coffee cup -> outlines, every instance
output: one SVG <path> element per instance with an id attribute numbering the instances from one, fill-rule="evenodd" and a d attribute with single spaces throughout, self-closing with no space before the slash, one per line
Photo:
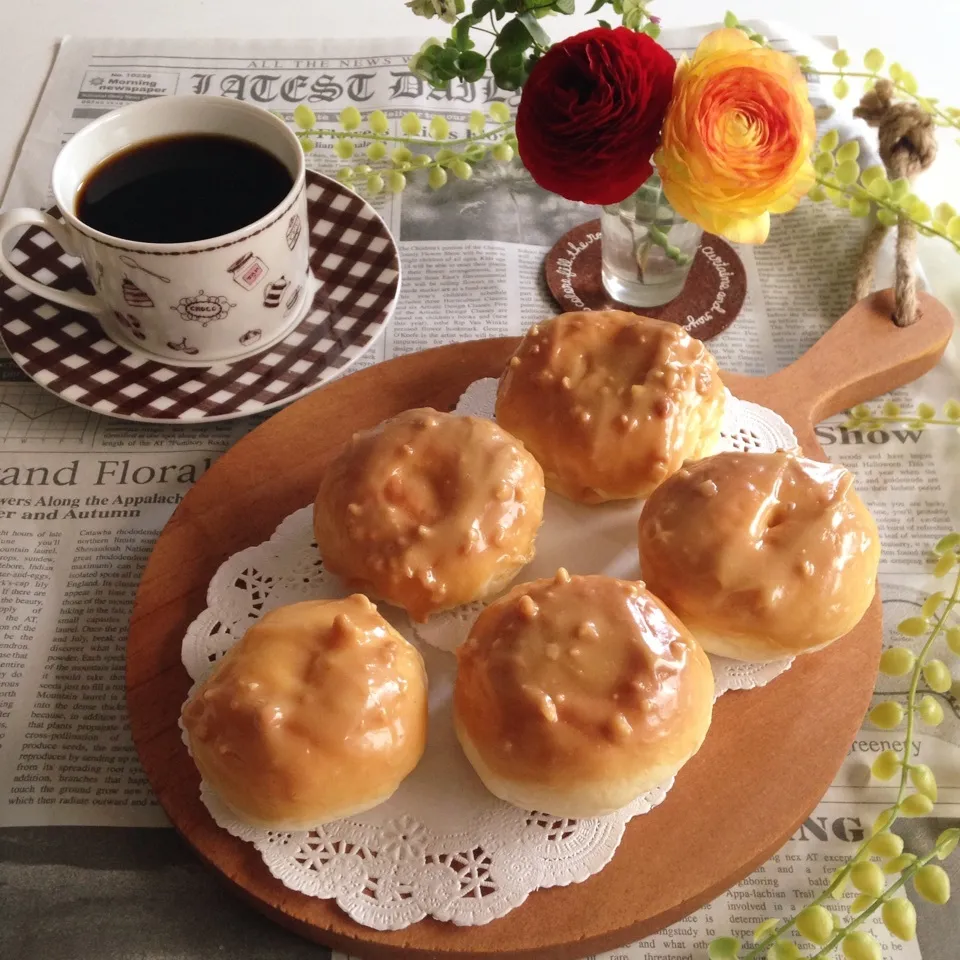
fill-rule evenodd
<path id="1" fill-rule="evenodd" d="M 62 221 L 37 209 L 19 208 L 0 214 L 0 271 L 25 290 L 61 306 L 94 314 L 107 336 L 132 351 L 173 365 L 206 365 L 232 361 L 257 353 L 284 338 L 297 324 L 311 299 L 304 155 L 296 135 L 278 118 L 265 109 L 227 98 L 189 95 L 153 98 L 107 113 L 80 130 L 62 149 L 52 170 L 53 193 Z M 11 231 L 24 226 L 42 227 L 67 254 L 82 260 L 95 294 L 53 289 L 42 275 L 26 276 L 3 250 L 3 240 Z"/>

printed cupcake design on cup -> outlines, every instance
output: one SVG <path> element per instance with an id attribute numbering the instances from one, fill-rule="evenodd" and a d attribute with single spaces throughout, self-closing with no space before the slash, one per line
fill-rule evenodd
<path id="1" fill-rule="evenodd" d="M 247 346 L 254 344 L 261 338 L 262 332 L 260 329 L 252 329 L 243 334 L 239 339 L 240 345 Z"/>
<path id="2" fill-rule="evenodd" d="M 236 304 L 229 302 L 227 298 L 223 296 L 208 295 L 201 289 L 196 295 L 182 298 L 177 304 L 170 308 L 178 312 L 183 320 L 198 322 L 205 328 L 209 323 L 223 319 Z"/>
<path id="3" fill-rule="evenodd" d="M 184 336 L 179 342 L 169 341 L 166 344 L 168 348 L 175 351 L 182 352 L 188 355 L 196 355 L 200 351 L 196 348 L 188 343 L 186 336 Z"/>
<path id="4" fill-rule="evenodd" d="M 121 287 L 123 297 L 125 302 L 130 306 L 140 308 L 149 308 L 155 305 L 153 300 L 149 295 L 126 276 L 124 276 Z"/>
<path id="5" fill-rule="evenodd" d="M 275 308 L 279 306 L 283 298 L 284 293 L 290 282 L 282 275 L 278 280 L 271 282 L 266 288 L 264 292 L 263 305 L 268 308 Z"/>
<path id="6" fill-rule="evenodd" d="M 285 234 L 288 247 L 292 252 L 300 236 L 302 227 L 301 220 L 298 214 L 294 214 L 290 220 Z"/>
<path id="7" fill-rule="evenodd" d="M 291 312 L 298 302 L 303 290 L 303 285 L 299 284 L 294 290 L 286 302 L 285 307 L 285 315 Z"/>
<path id="8" fill-rule="evenodd" d="M 120 324 L 135 338 L 142 341 L 146 339 L 146 335 L 142 331 L 140 320 L 135 316 L 114 311 L 114 315 Z"/>
<path id="9" fill-rule="evenodd" d="M 231 274 L 235 282 L 248 291 L 253 289 L 266 277 L 268 269 L 264 261 L 251 252 L 247 252 L 227 267 L 227 272 Z"/>

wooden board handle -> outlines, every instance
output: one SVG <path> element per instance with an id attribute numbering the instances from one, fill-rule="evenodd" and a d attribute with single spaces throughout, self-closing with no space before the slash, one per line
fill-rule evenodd
<path id="1" fill-rule="evenodd" d="M 919 294 L 919 316 L 917 322 L 908 327 L 897 327 L 892 320 L 894 302 L 893 291 L 888 289 L 874 293 L 855 304 L 797 361 L 767 379 L 768 391 L 787 400 L 795 412 L 809 413 L 809 423 L 815 424 L 850 407 L 874 398 L 916 379 L 934 367 L 943 354 L 954 330 L 953 318 L 945 306 L 929 294 Z"/>

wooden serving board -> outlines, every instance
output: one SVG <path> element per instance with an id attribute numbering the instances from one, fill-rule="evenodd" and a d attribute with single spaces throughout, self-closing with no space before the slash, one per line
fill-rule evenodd
<path id="1" fill-rule="evenodd" d="M 293 892 L 271 876 L 253 847 L 217 828 L 198 798 L 199 776 L 182 743 L 176 720 L 191 683 L 180 661 L 181 640 L 190 622 L 204 609 L 207 584 L 223 561 L 240 549 L 267 540 L 284 516 L 313 501 L 324 467 L 337 447 L 356 431 L 413 406 L 450 409 L 472 380 L 499 375 L 517 340 L 497 339 L 452 345 L 401 358 L 346 376 L 278 413 L 229 450 L 189 492 L 158 539 L 138 591 L 128 642 L 127 697 L 133 736 L 149 781 L 173 824 L 200 855 L 243 897 L 274 920 L 306 937 L 363 958 L 451 958 L 508 957 L 517 960 L 576 958 L 638 939 L 679 920 L 740 880 L 778 851 L 815 807 L 834 777 L 863 718 L 874 687 L 883 631 L 878 597 L 856 630 L 824 651 L 797 660 L 792 669 L 765 688 L 720 698 L 705 746 L 681 772 L 667 800 L 648 814 L 631 820 L 613 862 L 585 883 L 539 891 L 506 917 L 484 926 L 464 928 L 427 919 L 399 932 L 378 932 L 351 921 L 334 903 Z M 921 296 L 921 321 L 902 330 L 891 323 L 892 297 L 885 291 L 856 304 L 801 360 L 770 377 L 723 376 L 734 395 L 774 408 L 792 425 L 807 455 L 824 458 L 812 428 L 820 420 L 917 378 L 937 363 L 953 331 L 952 317 L 934 298 Z"/>

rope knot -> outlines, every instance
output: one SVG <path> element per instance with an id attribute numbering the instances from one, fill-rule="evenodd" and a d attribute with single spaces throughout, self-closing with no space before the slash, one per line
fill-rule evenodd
<path id="1" fill-rule="evenodd" d="M 937 142 L 933 118 L 916 103 L 894 101 L 895 87 L 889 79 L 881 78 L 862 97 L 853 114 L 878 130 L 879 153 L 890 178 L 905 178 L 912 181 L 917 175 L 931 166 L 937 154 Z M 913 266 L 916 254 L 916 227 L 902 216 L 899 223 L 896 250 L 895 322 L 901 326 L 912 324 L 917 316 L 916 279 Z M 874 261 L 887 229 L 881 223 L 876 223 L 865 239 L 860 265 L 855 282 L 855 297 L 858 301 L 868 294 L 872 286 Z"/>
<path id="2" fill-rule="evenodd" d="M 919 173 L 927 169 L 937 156 L 937 138 L 932 116 L 915 103 L 896 103 L 893 98 L 893 83 L 884 77 L 860 99 L 860 105 L 854 109 L 853 115 L 867 121 L 870 126 L 877 128 L 877 135 L 880 142 L 880 158 L 893 177 L 906 177 L 911 180 Z"/>

